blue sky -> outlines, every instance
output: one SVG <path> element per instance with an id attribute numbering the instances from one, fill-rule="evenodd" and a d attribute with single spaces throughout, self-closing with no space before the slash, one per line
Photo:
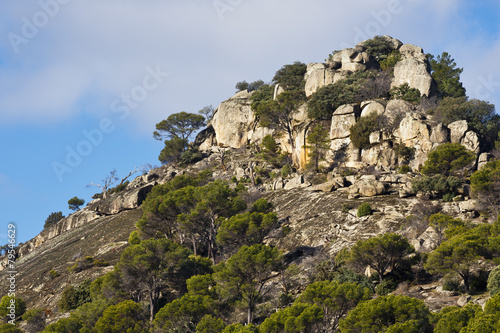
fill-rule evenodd
<path id="1" fill-rule="evenodd" d="M 204 0 L 146 0 L 142 1 L 52 0 L 28 1 L 3 0 L 0 6 L 0 244 L 6 243 L 7 223 L 16 222 L 19 242 L 24 242 L 40 232 L 48 215 L 57 210 L 69 215 L 67 200 L 76 195 L 88 201 L 97 190 L 84 188 L 91 182 L 99 182 L 114 168 L 120 177 L 143 163 L 156 164 L 162 144 L 151 137 L 155 124 L 174 112 L 195 112 L 207 105 L 216 105 L 231 96 L 238 81 L 270 80 L 281 66 L 298 60 L 306 63 L 323 61 L 332 51 L 381 34 L 387 34 L 437 55 L 447 50 L 463 69 L 462 80 L 469 96 L 500 103 L 500 26 L 498 1 L 420 0 L 355 0 L 342 4 L 329 0 Z M 73 150 L 81 158 L 68 157 Z"/>

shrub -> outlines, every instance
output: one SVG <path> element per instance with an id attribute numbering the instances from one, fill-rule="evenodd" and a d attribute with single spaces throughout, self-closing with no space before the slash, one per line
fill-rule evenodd
<path id="1" fill-rule="evenodd" d="M 311 97 L 308 103 L 308 116 L 313 119 L 322 120 L 329 120 L 336 109 L 342 105 L 360 102 L 364 99 L 361 93 L 365 83 L 373 79 L 378 75 L 373 72 L 369 71 L 358 71 L 349 75 L 344 79 L 340 80 L 334 84 L 328 85 L 317 90 Z"/>
<path id="2" fill-rule="evenodd" d="M 50 214 L 46 220 L 44 225 L 44 229 L 45 229 L 50 226 L 57 223 L 59 221 L 64 218 L 64 215 L 61 213 L 63 212 L 54 212 Z"/>
<path id="3" fill-rule="evenodd" d="M 285 89 L 289 91 L 294 90 L 302 90 L 305 85 L 304 75 L 306 74 L 307 70 L 307 65 L 303 63 L 297 61 L 292 64 L 285 65 L 274 74 L 273 81 L 274 82 L 281 85 Z"/>
<path id="4" fill-rule="evenodd" d="M 404 164 L 408 164 L 414 157 L 416 149 L 414 147 L 410 147 L 406 146 L 403 144 L 396 144 L 394 148 L 395 148 L 396 155 L 400 158 Z"/>
<path id="5" fill-rule="evenodd" d="M 55 270 L 51 270 L 50 272 L 49 270 L 49 276 L 52 280 L 53 279 L 57 278 L 60 274 Z"/>
<path id="6" fill-rule="evenodd" d="M 491 146 L 493 146 L 495 141 L 498 137 L 498 133 L 500 132 L 500 116 L 495 111 L 495 106 L 488 102 L 475 99 L 469 100 L 465 97 L 446 97 L 441 100 L 433 116 L 433 120 L 437 122 L 442 122 L 446 125 L 458 120 L 466 120 L 470 128 L 474 131 Z"/>
<path id="7" fill-rule="evenodd" d="M 283 178 L 287 178 L 293 171 L 291 166 L 288 164 L 286 164 L 282 169 L 281 174 Z"/>
<path id="8" fill-rule="evenodd" d="M 370 143 L 369 138 L 371 132 L 377 131 L 380 127 L 378 122 L 380 117 L 375 112 L 370 114 L 359 118 L 357 122 L 349 129 L 351 141 L 355 147 L 361 149 L 365 149 L 370 147 Z"/>
<path id="9" fill-rule="evenodd" d="M 460 283 L 460 281 L 450 276 L 444 276 L 442 284 L 443 290 L 457 292 L 459 291 Z"/>
<path id="10" fill-rule="evenodd" d="M 413 180 L 412 184 L 412 188 L 414 192 L 421 192 L 427 195 L 433 196 L 442 197 L 446 194 L 451 194 L 453 198 L 456 193 L 458 188 L 462 183 L 462 181 L 456 177 L 452 176 L 447 176 L 437 174 L 430 177 L 426 176 Z"/>
<path id="11" fill-rule="evenodd" d="M 442 200 L 445 202 L 452 202 L 454 197 L 455 197 L 455 193 L 454 193 L 448 192 L 450 193 L 446 193 L 442 196 Z"/>
<path id="12" fill-rule="evenodd" d="M 45 321 L 47 316 L 45 310 L 40 308 L 34 308 L 29 310 L 23 315 L 22 319 L 27 322 L 28 325 L 31 331 L 35 331 L 38 332 L 42 331 L 45 326 Z"/>
<path id="13" fill-rule="evenodd" d="M 487 288 L 489 291 L 491 296 L 492 296 L 500 292 L 500 266 L 497 266 L 496 268 L 491 271 L 488 277 L 487 284 Z"/>
<path id="14" fill-rule="evenodd" d="M 341 206 L 341 210 L 343 213 L 347 213 L 353 208 L 350 204 L 344 203 Z"/>
<path id="15" fill-rule="evenodd" d="M 378 61 L 386 58 L 390 55 L 393 50 L 393 46 L 387 39 L 382 36 L 377 36 L 363 43 L 366 48 L 366 52 L 372 56 Z"/>
<path id="16" fill-rule="evenodd" d="M 82 259 L 77 259 L 74 265 L 70 267 L 68 267 L 68 271 L 77 273 L 82 271 L 93 267 L 94 265 L 94 258 L 89 256 L 87 256 Z"/>
<path id="17" fill-rule="evenodd" d="M 460 171 L 474 161 L 476 157 L 474 153 L 468 150 L 462 145 L 459 143 L 446 143 L 439 146 L 428 154 L 428 158 L 425 162 L 421 170 L 422 174 L 427 175 L 442 175 L 447 176 L 455 174 L 459 174 Z"/>
<path id="18" fill-rule="evenodd" d="M 274 94 L 274 85 L 270 85 L 264 84 L 252 94 L 251 99 L 252 100 L 251 107 L 253 111 L 257 111 L 258 110 L 260 105 L 263 104 L 268 101 L 273 100 Z"/>
<path id="19" fill-rule="evenodd" d="M 397 289 L 397 283 L 391 279 L 387 279 L 385 280 L 384 280 L 375 287 L 375 291 L 377 295 L 382 296 L 383 296 L 387 295 Z"/>
<path id="20" fill-rule="evenodd" d="M 90 286 L 91 282 L 90 280 L 85 280 L 83 283 L 76 287 L 72 286 L 69 286 L 64 289 L 60 300 L 58 303 L 59 308 L 64 311 L 68 311 L 76 308 L 88 302 L 91 302 Z"/>
<path id="21" fill-rule="evenodd" d="M 21 316 L 25 313 L 26 309 L 26 304 L 24 300 L 18 297 L 12 296 L 14 297 L 8 296 L 6 295 L 1 298 L 0 303 L 0 316 L 4 319 L 9 320 L 17 318 Z M 11 318 L 10 315 L 10 309 L 8 308 L 13 302 L 15 305 L 15 318 Z"/>
<path id="22" fill-rule="evenodd" d="M 187 150 L 180 155 L 180 160 L 179 158 L 180 165 L 186 166 L 189 165 L 193 164 L 202 160 L 204 156 L 202 152 L 199 151 L 197 147 L 195 147 Z"/>
<path id="23" fill-rule="evenodd" d="M 245 90 L 246 90 L 249 92 L 251 92 L 258 89 L 263 85 L 265 84 L 264 81 L 260 80 L 258 80 L 251 83 L 249 83 L 245 81 L 238 82 L 235 87 L 238 93 L 239 92 Z"/>
<path id="24" fill-rule="evenodd" d="M 386 59 L 381 60 L 379 64 L 380 64 L 381 69 L 385 71 L 386 70 L 392 69 L 395 67 L 396 63 L 400 61 L 401 59 L 401 55 L 399 51 L 397 50 L 393 50 L 387 57 Z"/>
<path id="25" fill-rule="evenodd" d="M 372 215 L 372 209 L 369 203 L 364 202 L 358 207 L 357 216 L 360 217 L 371 215 Z"/>
<path id="26" fill-rule="evenodd" d="M 398 172 L 402 174 L 405 174 L 411 171 L 410 167 L 407 165 L 403 165 L 400 167 Z"/>
<path id="27" fill-rule="evenodd" d="M 397 87 L 392 88 L 390 91 L 391 99 L 398 99 L 403 100 L 414 103 L 418 103 L 420 102 L 421 94 L 419 89 L 415 88 L 410 88 L 409 83 L 405 83 Z"/>

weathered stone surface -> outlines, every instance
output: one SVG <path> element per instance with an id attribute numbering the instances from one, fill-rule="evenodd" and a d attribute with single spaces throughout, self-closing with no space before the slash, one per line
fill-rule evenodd
<path id="1" fill-rule="evenodd" d="M 361 105 L 362 110 L 361 113 L 361 117 L 366 116 L 372 113 L 374 113 L 378 115 L 380 115 L 384 114 L 385 110 L 385 106 L 381 103 L 377 101 L 366 101 L 368 102 L 363 102 Z"/>
<path id="2" fill-rule="evenodd" d="M 349 130 L 351 126 L 352 126 L 356 123 L 356 119 L 354 113 L 350 113 L 352 114 L 333 115 L 332 118 L 330 133 L 330 139 L 332 140 L 344 138 L 348 137 L 350 134 Z"/>
<path id="3" fill-rule="evenodd" d="M 413 112 L 412 114 L 407 114 L 405 118 L 404 117 L 399 126 L 399 137 L 403 144 L 407 143 L 411 140 L 415 140 L 417 139 L 421 141 L 423 140 L 428 141 L 430 137 L 430 133 L 428 125 L 424 122 L 422 116 Z"/>
<path id="4" fill-rule="evenodd" d="M 369 165 L 379 166 L 386 167 L 390 167 L 396 163 L 396 155 L 389 142 L 383 142 L 374 146 L 369 149 L 365 149 L 361 151 L 361 160 L 364 164 Z"/>
<path id="5" fill-rule="evenodd" d="M 460 143 L 465 134 L 468 130 L 468 125 L 466 120 L 460 120 L 449 124 L 448 127 L 450 130 L 450 137 L 451 143 Z"/>
<path id="6" fill-rule="evenodd" d="M 487 162 L 493 158 L 493 155 L 492 155 L 488 153 L 483 153 L 479 155 L 478 162 L 478 170 L 482 169 Z"/>
<path id="7" fill-rule="evenodd" d="M 134 209 L 140 206 L 145 199 L 147 195 L 152 189 L 153 185 L 146 185 L 146 186 L 139 188 L 131 190 L 125 190 L 119 193 L 112 195 L 105 199 L 102 199 L 98 202 L 92 208 L 99 214 L 109 215 L 113 215 L 125 210 L 129 210 Z"/>
<path id="8" fill-rule="evenodd" d="M 354 196 L 359 195 L 365 197 L 372 197 L 377 195 L 381 195 L 387 193 L 387 189 L 383 183 L 379 181 L 371 179 L 361 179 L 353 184 L 349 189 L 349 194 Z"/>
<path id="9" fill-rule="evenodd" d="M 343 105 L 336 109 L 332 117 L 330 133 L 330 139 L 332 140 L 345 138 L 350 135 L 349 128 L 356 123 L 356 116 L 359 115 L 360 110 L 358 105 L 352 104 L 347 105 Z"/>
<path id="10" fill-rule="evenodd" d="M 319 63 L 314 63 L 308 65 L 306 76 L 305 92 L 307 97 L 309 97 L 313 94 L 320 88 L 335 82 L 335 70 L 328 68 L 323 64 Z"/>
<path id="11" fill-rule="evenodd" d="M 275 87 L 273 98 L 275 100 L 277 99 L 278 95 L 279 95 L 285 91 L 285 90 L 280 84 L 276 84 Z"/>
<path id="12" fill-rule="evenodd" d="M 393 118 L 400 114 L 405 115 L 414 111 L 414 106 L 410 103 L 406 101 L 402 100 L 391 100 L 386 104 L 385 115 L 389 118 Z"/>
<path id="13" fill-rule="evenodd" d="M 434 143 L 440 144 L 444 143 L 449 142 L 450 134 L 450 132 L 448 128 L 441 123 L 440 122 L 437 126 L 433 127 L 431 132 L 430 141 Z"/>
<path id="14" fill-rule="evenodd" d="M 408 82 L 410 87 L 419 89 L 422 95 L 430 96 L 432 89 L 432 78 L 430 74 L 430 70 L 427 59 L 421 48 L 408 44 L 403 44 L 399 50 L 402 56 L 402 60 L 397 63 L 394 69 L 394 79 L 391 87 L 396 87 Z"/>
<path id="15" fill-rule="evenodd" d="M 251 108 L 250 93 L 243 91 L 241 91 L 231 98 L 221 103 L 215 113 L 211 123 L 216 133 L 216 140 L 219 145 L 235 148 L 239 148 L 245 145 L 248 140 L 248 133 L 252 128 L 255 121 L 255 116 Z"/>
<path id="16" fill-rule="evenodd" d="M 196 147 L 197 145 L 200 150 L 204 151 L 208 150 L 213 146 L 217 145 L 215 132 L 212 126 L 210 124 L 206 129 L 202 130 L 196 137 L 194 144 Z"/>
<path id="17" fill-rule="evenodd" d="M 382 134 L 382 132 L 381 131 L 378 131 L 370 133 L 369 140 L 370 144 L 377 144 L 381 142 Z"/>
<path id="18" fill-rule="evenodd" d="M 289 190 L 300 187 L 304 182 L 303 176 L 301 175 L 299 175 L 291 179 L 285 184 L 284 188 L 285 190 Z"/>
<path id="19" fill-rule="evenodd" d="M 466 148 L 471 151 L 472 151 L 477 154 L 480 152 L 480 141 L 478 136 L 475 132 L 471 131 L 467 131 L 461 141 L 461 144 Z"/>
<path id="20" fill-rule="evenodd" d="M 340 187 L 338 181 L 336 180 L 331 180 L 324 183 L 312 186 L 312 187 L 307 188 L 307 190 L 315 192 L 320 192 L 318 191 L 325 192 L 330 192 L 335 190 Z"/>

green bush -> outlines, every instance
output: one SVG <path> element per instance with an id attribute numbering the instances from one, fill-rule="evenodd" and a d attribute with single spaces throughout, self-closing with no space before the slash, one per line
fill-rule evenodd
<path id="1" fill-rule="evenodd" d="M 463 182 L 457 178 L 458 177 L 439 175 L 426 176 L 413 180 L 412 184 L 412 188 L 414 192 L 421 192 L 427 195 L 435 197 L 442 197 L 447 194 L 451 194 L 452 198 L 456 195 L 456 193 L 459 187 Z M 445 198 L 449 199 L 449 195 Z"/>
<path id="2" fill-rule="evenodd" d="M 466 120 L 469 128 L 476 132 L 488 145 L 493 146 L 498 137 L 498 133 L 500 132 L 500 117 L 495 110 L 495 105 L 488 102 L 476 99 L 469 100 L 466 96 L 462 97 L 447 97 L 442 99 L 434 113 L 433 120 L 437 122 L 442 122 L 446 125 L 459 120 Z"/>
<path id="3" fill-rule="evenodd" d="M 179 161 L 180 165 L 184 166 L 191 165 L 197 162 L 198 162 L 204 158 L 204 154 L 202 152 L 198 151 L 200 150 L 196 147 L 188 149 L 186 151 L 181 154 L 180 159 Z"/>
<path id="4" fill-rule="evenodd" d="M 24 300 L 22 298 L 13 296 L 6 296 L 8 295 L 1 297 L 0 304 L 0 317 L 7 321 L 8 320 L 16 319 L 24 314 L 26 310 L 26 304 Z M 13 302 L 15 304 L 15 308 L 14 312 L 15 318 L 12 318 L 10 313 L 11 309 L 7 308 L 10 307 Z"/>
<path id="5" fill-rule="evenodd" d="M 76 308 L 88 302 L 91 302 L 91 297 L 90 290 L 91 280 L 86 280 L 76 287 L 72 286 L 66 287 L 63 291 L 61 298 L 58 303 L 59 308 L 64 311 L 68 311 Z"/>
<path id="6" fill-rule="evenodd" d="M 275 76 L 273 77 L 273 81 L 281 86 L 288 91 L 297 90 L 302 90 L 305 85 L 304 75 L 306 74 L 307 70 L 307 65 L 303 63 L 297 61 L 292 64 L 285 65 L 275 73 Z"/>
<path id="7" fill-rule="evenodd" d="M 404 165 L 400 166 L 400 167 L 398 172 L 402 174 L 405 174 L 411 171 L 410 167 L 407 165 Z"/>
<path id="8" fill-rule="evenodd" d="M 73 272 L 77 273 L 82 271 L 93 267 L 94 265 L 94 258 L 89 256 L 87 256 L 82 259 L 77 259 L 74 265 L 70 267 L 67 268 L 69 272 Z"/>
<path id="9" fill-rule="evenodd" d="M 358 71 L 349 75 L 345 78 L 333 84 L 318 89 L 310 98 L 308 105 L 308 114 L 309 118 L 320 120 L 329 120 L 336 109 L 342 105 L 361 102 L 364 99 L 361 93 L 366 83 L 376 78 L 377 74 L 370 71 Z"/>
<path id="10" fill-rule="evenodd" d="M 0 325 L 0 333 L 22 333 L 26 332 L 9 323 L 4 324 Z"/>
<path id="11" fill-rule="evenodd" d="M 400 61 L 401 59 L 401 55 L 399 51 L 397 50 L 393 50 L 387 57 L 386 59 L 381 60 L 379 64 L 380 64 L 381 69 L 385 71 L 385 70 L 392 69 L 395 67 L 396 63 Z"/>
<path id="12" fill-rule="evenodd" d="M 286 164 L 282 169 L 281 174 L 283 178 L 287 178 L 293 171 L 292 167 L 288 164 Z"/>
<path id="13" fill-rule="evenodd" d="M 380 129 L 379 121 L 380 117 L 376 113 L 372 113 L 368 115 L 359 118 L 357 122 L 353 125 L 349 129 L 351 141 L 356 148 L 362 149 L 366 149 L 370 147 L 370 143 L 369 139 L 370 133 L 374 132 Z"/>
<path id="14" fill-rule="evenodd" d="M 50 226 L 55 224 L 59 221 L 64 218 L 64 215 L 61 213 L 63 212 L 54 212 L 50 214 L 46 220 L 44 225 L 44 229 L 45 229 Z"/>
<path id="15" fill-rule="evenodd" d="M 42 331 L 45 326 L 46 317 L 47 317 L 45 310 L 41 308 L 35 308 L 28 310 L 22 317 L 23 320 L 26 321 L 31 331 L 35 331 L 38 332 Z"/>
<path id="16" fill-rule="evenodd" d="M 389 56 L 394 49 L 391 43 L 386 39 L 382 36 L 377 36 L 363 43 L 366 48 L 366 52 L 373 57 L 378 61 L 385 59 Z"/>
<path id="17" fill-rule="evenodd" d="M 452 202 L 454 197 L 455 197 L 455 193 L 454 193 L 448 192 L 450 193 L 446 193 L 442 196 L 442 200 L 445 202 Z"/>
<path id="18" fill-rule="evenodd" d="M 414 103 L 418 103 L 420 102 L 421 94 L 419 89 L 415 88 L 410 88 L 409 83 L 405 83 L 397 87 L 392 88 L 390 91 L 391 99 L 396 99 L 403 100 Z"/>
<path id="19" fill-rule="evenodd" d="M 440 145 L 428 154 L 428 158 L 425 162 L 421 170 L 422 174 L 427 175 L 442 175 L 446 176 L 453 175 L 459 175 L 463 169 L 472 163 L 476 157 L 474 153 L 468 150 L 462 145 L 459 143 L 446 143 L 441 145 Z"/>
<path id="20" fill-rule="evenodd" d="M 274 96 L 274 85 L 270 85 L 264 84 L 252 94 L 251 98 L 252 102 L 251 103 L 251 107 L 253 111 L 257 111 L 261 105 L 263 105 L 267 102 L 273 100 Z"/>
<path id="21" fill-rule="evenodd" d="M 346 203 L 343 203 L 341 206 L 341 210 L 343 213 L 347 213 L 353 208 L 350 204 Z"/>
<path id="22" fill-rule="evenodd" d="M 500 266 L 497 266 L 496 268 L 491 271 L 488 277 L 487 284 L 487 288 L 489 291 L 491 296 L 492 296 L 500 292 Z"/>
<path id="23" fill-rule="evenodd" d="M 358 207 L 357 216 L 360 217 L 371 215 L 372 215 L 372 209 L 369 203 L 364 202 Z"/>
<path id="24" fill-rule="evenodd" d="M 49 270 L 49 276 L 52 280 L 53 279 L 57 278 L 60 274 L 55 270 L 51 270 L 50 272 Z"/>
<path id="25" fill-rule="evenodd" d="M 443 290 L 457 292 L 459 291 L 460 283 L 460 281 L 450 276 L 444 276 L 442 284 Z"/>
<path id="26" fill-rule="evenodd" d="M 391 279 L 388 279 L 384 280 L 375 287 L 375 291 L 377 295 L 382 296 L 388 295 L 390 293 L 394 291 L 397 287 L 397 283 Z"/>
<path id="27" fill-rule="evenodd" d="M 414 157 L 416 149 L 414 147 L 410 147 L 406 146 L 403 144 L 396 144 L 394 147 L 397 156 L 401 159 L 404 164 L 408 164 Z"/>

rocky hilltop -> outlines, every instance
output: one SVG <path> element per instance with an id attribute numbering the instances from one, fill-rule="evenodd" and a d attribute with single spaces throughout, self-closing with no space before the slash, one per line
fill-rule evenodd
<path id="1" fill-rule="evenodd" d="M 478 134 L 471 130 L 465 120 L 456 121 L 446 126 L 441 123 L 433 123 L 421 105 L 417 105 L 403 100 L 382 98 L 374 100 L 367 100 L 360 103 L 344 105 L 335 110 L 331 118 L 330 129 L 331 145 L 328 162 L 332 162 L 336 152 L 344 145 L 348 147 L 346 166 L 358 168 L 368 165 L 384 168 L 395 168 L 400 161 L 393 148 L 399 144 L 415 148 L 415 157 L 409 164 L 416 171 L 422 165 L 430 151 L 439 145 L 447 142 L 460 143 L 477 154 L 479 160 L 484 161 L 488 158 L 486 154 L 480 157 L 481 152 L 481 144 Z M 285 137 L 268 128 L 260 126 L 257 117 L 251 107 L 252 92 L 242 91 L 220 104 L 215 112 L 209 128 L 202 133 L 200 149 L 210 150 L 214 147 L 239 148 L 254 144 L 259 145 L 265 136 L 271 134 L 275 135 L 282 149 L 292 154 L 294 162 L 303 169 L 307 161 L 306 139 L 313 120 L 308 118 L 306 102 L 294 112 L 292 121 L 294 150 Z M 375 67 L 374 61 L 365 51 L 365 47 L 361 43 L 352 49 L 345 49 L 336 53 L 325 63 L 312 63 L 307 65 L 307 71 L 304 77 L 305 83 L 305 93 L 309 97 L 320 88 L 339 81 L 346 77 L 349 73 L 366 70 Z M 391 88 L 406 83 L 412 88 L 418 89 L 422 96 L 432 96 L 435 84 L 431 76 L 429 63 L 426 55 L 421 48 L 410 44 L 403 44 L 398 40 L 385 36 L 391 43 L 394 49 L 400 52 L 401 58 L 394 67 L 394 76 L 391 82 Z M 390 122 L 399 117 L 399 127 L 370 133 L 370 149 L 357 149 L 351 142 L 349 130 L 360 118 L 373 113 L 385 115 Z M 277 84 L 275 90 L 275 99 L 283 89 Z"/>
<path id="2" fill-rule="evenodd" d="M 257 91 L 243 90 L 219 105 L 207 127 L 198 134 L 194 144 L 204 155 L 200 161 L 184 167 L 169 163 L 138 177 L 120 192 L 93 201 L 84 208 L 44 230 L 37 236 L 18 247 L 18 294 L 26 300 L 29 308 L 46 308 L 49 322 L 68 316 L 57 307 L 64 287 L 80 285 L 86 279 L 94 279 L 111 271 L 127 245 L 128 236 L 142 215 L 141 205 L 155 186 L 165 184 L 177 175 L 192 174 L 208 169 L 212 170 L 214 178 L 245 185 L 252 196 L 265 198 L 274 205 L 282 229 L 286 227 L 286 233 L 276 230 L 264 242 L 275 246 L 302 270 L 302 282 L 314 274 L 318 264 L 363 240 L 390 232 L 404 235 L 418 252 L 430 252 L 437 247 L 439 234 L 428 223 L 428 215 L 439 212 L 474 223 L 483 223 L 488 220 L 480 214 L 478 204 L 471 197 L 470 185 L 466 182 L 460 186 L 450 202 L 416 193 L 411 185 L 431 152 L 444 143 L 459 143 L 474 155 L 474 161 L 467 166 L 468 173 L 481 168 L 492 158 L 491 145 L 464 119 L 446 123 L 431 116 L 428 105 L 385 96 L 339 105 L 328 119 L 312 119 L 308 113 L 308 101 L 303 102 L 291 112 L 291 140 L 282 130 L 262 125 L 252 105 L 252 97 Z M 353 73 L 379 69 L 379 61 L 369 53 L 364 42 L 353 48 L 335 52 L 323 63 L 308 64 L 303 79 L 303 92 L 308 99 L 321 89 L 341 81 Z M 397 88 L 405 84 L 411 89 L 416 89 L 424 100 L 430 101 L 436 93 L 436 83 L 432 76 L 428 57 L 420 47 L 403 43 L 389 36 L 383 37 L 399 55 L 392 68 L 389 87 Z M 447 305 L 464 305 L 470 300 L 483 306 L 488 296 L 483 294 L 473 298 L 444 290 L 441 281 L 435 279 L 426 285 L 406 286 L 401 293 L 425 300 L 427 307 L 436 311 Z M 310 154 L 307 139 L 316 122 L 328 128 L 328 148 L 321 163 L 325 171 L 320 174 L 307 170 Z M 293 166 L 287 173 L 260 157 L 262 140 L 269 135 L 275 139 L 282 154 L 290 154 Z M 369 133 L 369 145 L 360 149 L 354 144 L 350 128 L 373 114 L 384 117 L 386 126 Z M 66 269 L 86 257 L 107 264 L 76 272 Z M 361 203 L 369 203 L 373 210 L 371 215 L 358 217 L 357 210 Z M 274 101 L 287 90 L 277 83 L 274 87 Z M 411 156 L 402 156 L 401 147 L 411 148 Z M 481 270 L 492 270 L 491 263 L 481 262 Z M 7 265 L 4 257 L 1 269 Z"/>

